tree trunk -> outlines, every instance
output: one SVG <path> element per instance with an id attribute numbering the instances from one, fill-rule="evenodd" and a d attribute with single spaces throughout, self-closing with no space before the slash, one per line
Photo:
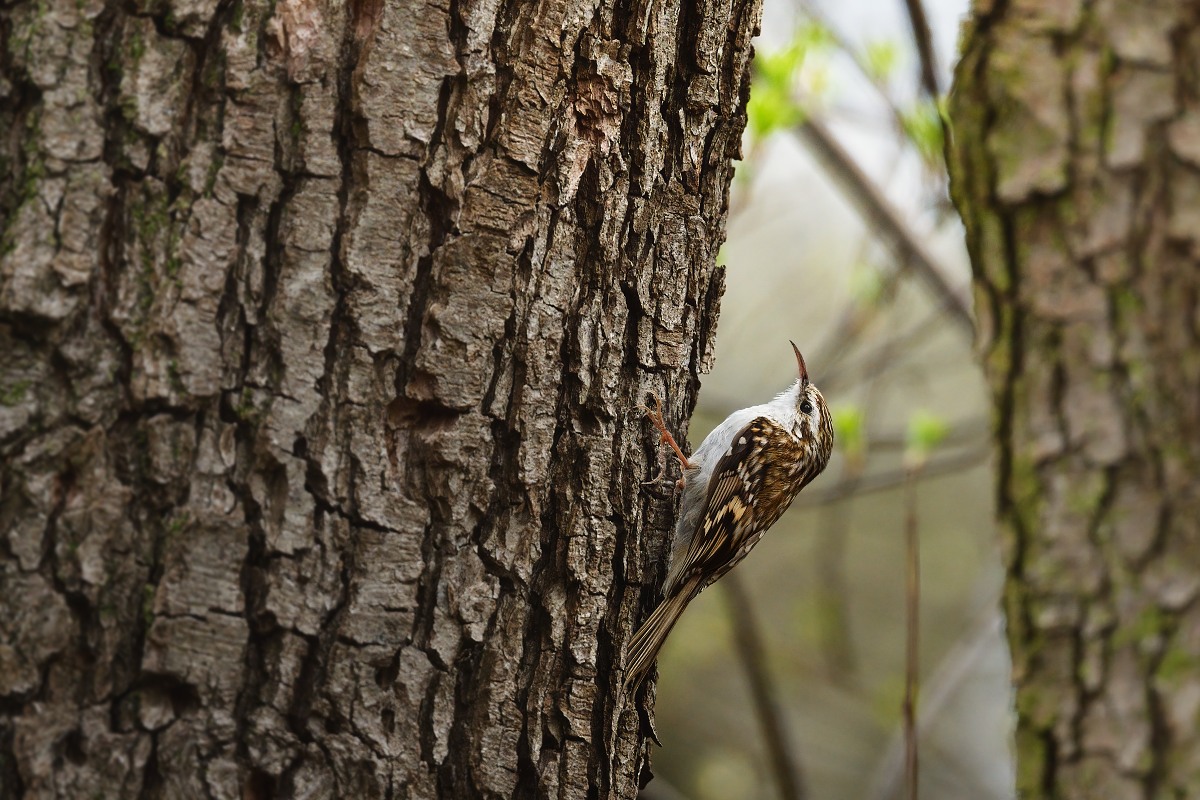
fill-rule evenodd
<path id="1" fill-rule="evenodd" d="M 637 711 L 620 696 L 623 645 L 660 581 L 671 510 L 638 490 L 655 471 L 655 440 L 637 405 L 653 389 L 682 427 L 710 357 L 722 279 L 713 261 L 723 234 L 732 161 L 738 153 L 759 2 L 642 4 L 425 2 L 257 0 L 26 0 L 0 10 L 0 119 L 6 132 L 0 172 L 0 454 L 0 797 L 633 797 L 645 750 Z"/>
<path id="2" fill-rule="evenodd" d="M 1200 386 L 1200 69 L 1200 7 L 1194 3 L 1101 1 L 1093 4 L 977 3 L 951 105 L 953 193 L 964 219 L 975 275 L 980 344 L 995 398 L 999 506 L 1008 572 L 1006 607 L 1017 685 L 1019 785 L 1022 797 L 1089 798 L 1179 798 L 1200 796 Z"/>

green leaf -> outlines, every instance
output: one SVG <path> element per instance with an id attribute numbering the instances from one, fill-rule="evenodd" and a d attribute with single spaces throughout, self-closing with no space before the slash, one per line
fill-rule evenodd
<path id="1" fill-rule="evenodd" d="M 809 19 L 804 21 L 798 26 L 794 36 L 794 40 L 803 44 L 806 49 L 814 51 L 826 50 L 837 44 L 832 32 L 819 21 Z"/>
<path id="2" fill-rule="evenodd" d="M 793 84 L 797 73 L 811 53 L 827 48 L 833 39 L 828 30 L 816 23 L 806 23 L 798 28 L 787 46 L 775 51 L 761 51 L 755 56 L 753 81 L 748 108 L 749 126 L 753 135 L 760 138 L 765 137 L 776 130 L 801 124 L 805 113 L 793 97 Z"/>
<path id="3" fill-rule="evenodd" d="M 944 136 L 942 100 L 936 102 L 926 99 L 918 103 L 912 110 L 901 113 L 901 124 L 904 133 L 928 164 L 933 165 L 941 165 L 943 158 Z"/>
<path id="4" fill-rule="evenodd" d="M 889 40 L 869 42 L 866 46 L 864 54 L 866 71 L 871 79 L 879 83 L 884 83 L 889 79 L 895 68 L 898 58 L 898 51 L 895 43 Z"/>
<path id="5" fill-rule="evenodd" d="M 849 288 L 851 295 L 858 305 L 864 308 L 874 308 L 880 304 L 885 292 L 885 282 L 879 270 L 867 264 L 859 263 L 852 269 L 849 279 Z"/>
<path id="6" fill-rule="evenodd" d="M 907 450 L 905 459 L 910 468 L 918 468 L 924 464 L 930 453 L 948 436 L 950 425 L 942 418 L 926 411 L 918 411 L 909 418 L 907 437 Z"/>
<path id="7" fill-rule="evenodd" d="M 767 84 L 756 83 L 752 87 L 747 109 L 749 126 L 754 136 L 764 138 L 776 130 L 800 124 L 804 118 L 804 113 L 797 103 L 792 99 L 789 93 Z"/>
<path id="8" fill-rule="evenodd" d="M 794 41 L 786 47 L 778 51 L 764 52 L 757 56 L 754 64 L 755 78 L 757 82 L 781 88 L 790 82 L 794 73 L 802 64 L 807 50 Z"/>
<path id="9" fill-rule="evenodd" d="M 866 436 L 865 414 L 860 407 L 853 405 L 844 405 L 833 411 L 833 422 L 835 438 L 845 458 L 848 470 L 853 473 L 860 473 L 864 465 L 867 441 Z"/>
<path id="10" fill-rule="evenodd" d="M 862 409 L 853 405 L 844 405 L 833 411 L 833 422 L 836 439 L 844 451 L 860 450 L 865 442 L 865 418 Z"/>

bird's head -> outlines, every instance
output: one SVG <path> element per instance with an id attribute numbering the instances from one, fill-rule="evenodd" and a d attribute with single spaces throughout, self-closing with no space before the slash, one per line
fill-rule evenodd
<path id="1" fill-rule="evenodd" d="M 832 451 L 834 435 L 831 416 L 822 394 L 810 380 L 804 358 L 795 343 L 791 342 L 796 358 L 799 376 L 790 389 L 781 396 L 792 407 L 788 410 L 794 414 L 793 432 L 802 440 L 815 443 L 818 457 L 823 465 L 828 459 Z"/>

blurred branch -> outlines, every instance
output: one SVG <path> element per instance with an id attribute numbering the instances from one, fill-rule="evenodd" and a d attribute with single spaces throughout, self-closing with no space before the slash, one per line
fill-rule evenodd
<path id="1" fill-rule="evenodd" d="M 815 557 L 817 562 L 816 578 L 821 612 L 818 617 L 822 652 L 825 661 L 826 677 L 832 684 L 844 687 L 851 687 L 857 679 L 858 666 L 853 643 L 848 606 L 850 591 L 846 578 L 845 551 L 850 532 L 848 504 L 831 503 L 825 506 L 824 517 L 816 533 Z M 847 460 L 839 483 L 849 495 L 854 493 L 863 472 L 859 466 Z"/>
<path id="2" fill-rule="evenodd" d="M 907 508 L 905 527 L 906 561 L 906 628 L 905 689 L 903 707 L 905 750 L 905 774 L 908 800 L 918 800 L 918 743 L 916 717 L 919 671 L 920 568 L 919 539 L 916 484 L 921 469 L 919 465 L 911 468 L 906 482 Z"/>
<path id="3" fill-rule="evenodd" d="M 959 638 L 926 681 L 928 691 L 917 721 L 918 734 L 929 727 L 947 705 L 957 689 L 969 678 L 977 673 L 977 664 L 986 653 L 993 640 L 1003 638 L 996 628 L 1000 621 L 1000 615 L 996 605 L 997 590 L 993 589 L 981 604 L 965 634 Z M 870 791 L 863 796 L 871 800 L 891 800 L 898 795 L 903 774 L 903 743 L 900 731 L 896 731 L 870 785 Z"/>
<path id="4" fill-rule="evenodd" d="M 910 366 L 907 362 L 890 356 L 896 346 L 903 346 L 911 350 L 928 336 L 940 330 L 944 321 L 941 310 L 936 310 L 925 318 L 905 331 L 893 333 L 887 340 L 888 344 L 866 353 L 861 359 L 868 362 L 867 373 L 877 375 L 899 366 Z M 849 369 L 842 359 L 830 373 L 822 374 L 821 387 L 833 387 L 839 385 L 847 371 L 862 371 Z"/>
<path id="5" fill-rule="evenodd" d="M 826 334 L 819 347 L 819 363 L 830 364 L 841 364 L 843 354 L 860 338 L 860 334 L 874 321 L 879 318 L 880 312 L 895 301 L 901 270 L 900 269 L 875 269 L 881 279 L 872 302 L 865 305 L 859 297 L 852 297 L 845 305 L 832 331 Z M 863 237 L 858 243 L 856 255 L 852 263 L 865 263 L 868 247 L 877 246 L 871 237 Z M 871 386 L 877 382 L 877 375 L 871 374 Z"/>
<path id="6" fill-rule="evenodd" d="M 933 257 L 920 240 L 907 226 L 879 189 L 819 120 L 810 118 L 794 130 L 822 162 L 863 216 L 871 233 L 881 238 L 904 266 L 914 271 L 936 298 L 938 303 L 966 332 L 973 335 L 974 325 L 967 300 L 951 286 Z"/>
<path id="7" fill-rule="evenodd" d="M 803 507 L 812 507 L 839 501 L 852 494 L 858 496 L 897 487 L 905 483 L 908 471 L 902 467 L 894 470 L 885 471 L 864 477 L 852 485 L 840 482 L 820 492 L 815 492 L 810 488 L 800 495 L 796 505 Z M 965 468 L 984 462 L 990 454 L 990 447 L 982 446 L 953 455 L 931 460 L 922 469 L 921 480 L 946 474 L 959 472 Z"/>
<path id="8" fill-rule="evenodd" d="M 885 352 L 890 352 L 891 348 L 890 344 L 896 342 L 911 342 L 922 338 L 933 331 L 923 323 L 904 332 L 892 331 L 889 336 L 883 337 L 884 344 L 878 348 L 863 354 L 860 346 L 857 361 L 865 361 L 875 364 L 876 370 L 863 370 L 855 361 L 854 355 L 844 357 L 844 352 L 857 344 L 862 337 L 855 335 L 866 327 L 859 325 L 844 331 L 835 329 L 834 336 L 841 335 L 842 340 L 835 339 L 834 357 L 821 359 L 832 366 L 823 371 L 820 383 L 825 391 L 830 391 L 848 381 L 852 381 L 862 374 L 868 374 L 877 379 L 895 363 L 879 357 Z M 891 282 L 885 285 L 889 295 L 888 302 L 894 302 L 895 285 L 899 276 L 899 270 L 890 274 Z M 934 312 L 933 317 L 940 321 L 941 315 L 940 310 Z"/>
<path id="9" fill-rule="evenodd" d="M 986 437 L 989 432 L 984 419 L 980 417 L 972 419 L 953 425 L 948 431 L 943 444 L 950 445 L 961 445 L 975 442 Z M 899 435 L 871 435 L 869 439 L 871 443 L 871 449 L 877 451 L 900 450 L 906 446 L 906 441 Z"/>
<path id="10" fill-rule="evenodd" d="M 825 507 L 824 518 L 816 534 L 817 543 L 815 553 L 817 564 L 818 601 L 823 612 L 818 616 L 821 641 L 828 678 L 831 683 L 844 687 L 851 686 L 858 674 L 848 605 L 850 594 L 845 575 L 845 551 L 850 527 L 848 504 L 830 503 Z M 870 418 L 880 396 L 881 377 L 878 371 L 865 371 L 862 376 L 865 387 L 862 411 L 856 413 L 849 411 L 841 417 L 843 424 L 840 431 L 836 413 L 834 423 L 838 438 L 843 441 L 842 450 L 844 454 L 840 484 L 848 495 L 854 494 L 865 470 L 871 439 L 866 433 L 864 420 Z M 890 345 L 886 343 L 882 349 L 889 349 Z"/>
<path id="11" fill-rule="evenodd" d="M 865 62 L 858 48 L 854 47 L 837 29 L 823 12 L 810 0 L 800 0 L 799 7 L 803 14 L 824 28 L 837 46 L 850 60 L 857 70 L 878 93 L 881 100 L 889 110 L 897 130 L 903 129 L 903 113 Z"/>
<path id="12" fill-rule="evenodd" d="M 935 102 L 941 95 L 939 84 L 936 58 L 931 31 L 921 0 L 904 0 L 912 30 L 914 42 L 920 61 L 920 79 L 924 92 Z"/>
<path id="13" fill-rule="evenodd" d="M 804 800 L 806 794 L 803 770 L 794 755 L 795 750 L 787 731 L 782 710 L 775 700 L 776 694 L 765 664 L 766 652 L 751 603 L 742 585 L 738 573 L 727 575 L 722 583 L 728 600 L 737 644 L 737 650 L 743 664 L 778 786 L 783 800 Z"/>

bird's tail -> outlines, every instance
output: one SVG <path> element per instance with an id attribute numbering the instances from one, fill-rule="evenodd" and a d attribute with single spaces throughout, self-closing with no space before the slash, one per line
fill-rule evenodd
<path id="1" fill-rule="evenodd" d="M 684 610 L 697 593 L 695 581 L 679 586 L 676 592 L 664 599 L 634 634 L 629 645 L 625 683 L 627 691 L 632 692 L 636 691 L 653 664 L 660 649 Z"/>

